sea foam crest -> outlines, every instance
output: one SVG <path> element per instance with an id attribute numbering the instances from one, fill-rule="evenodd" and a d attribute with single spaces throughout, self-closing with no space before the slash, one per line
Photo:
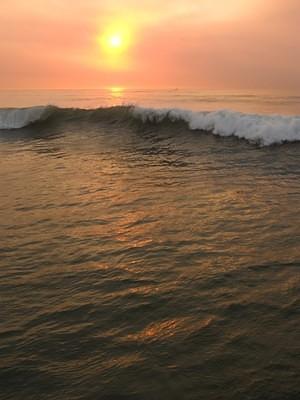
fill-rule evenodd
<path id="1" fill-rule="evenodd" d="M 165 119 L 167 119 L 173 122 L 178 121 L 185 121 L 191 130 L 204 130 L 220 136 L 234 136 L 265 145 L 294 141 L 300 141 L 300 116 L 261 115 L 251 114 L 247 114 L 238 112 L 223 110 L 211 112 L 200 112 L 178 109 L 158 109 L 138 107 L 134 107 L 133 112 L 133 116 L 143 121 L 160 122 Z"/>
<path id="2" fill-rule="evenodd" d="M 114 120 L 118 118 L 124 122 L 124 115 L 130 120 L 132 117 L 146 123 L 148 122 L 157 123 L 167 120 L 171 122 L 184 121 L 191 130 L 203 130 L 221 136 L 234 136 L 265 145 L 269 145 L 277 143 L 300 141 L 300 116 L 262 115 L 252 114 L 223 110 L 208 112 L 202 112 L 180 109 L 172 109 L 168 108 L 164 109 L 146 108 L 138 106 L 125 106 L 105 108 L 100 108 L 95 110 L 73 109 L 62 109 L 52 106 L 36 106 L 28 108 L 12 108 L 0 109 L 0 129 L 16 129 L 24 127 L 40 120 L 45 121 L 50 115 L 59 120 L 62 118 L 68 119 L 85 119 L 89 121 L 88 117 L 92 114 L 99 121 L 107 119 L 109 115 L 114 114 Z"/>
<path id="3" fill-rule="evenodd" d="M 35 107 L 21 108 L 12 108 L 0 109 L 0 129 L 16 129 L 24 127 L 32 123 L 40 120 L 45 118 L 49 115 L 50 107 L 48 106 L 33 106 Z"/>

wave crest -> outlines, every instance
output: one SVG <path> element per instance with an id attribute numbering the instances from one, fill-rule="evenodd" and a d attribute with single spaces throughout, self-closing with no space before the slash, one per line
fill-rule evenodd
<path id="1" fill-rule="evenodd" d="M 55 108 L 50 106 L 33 106 L 35 107 L 21 108 L 10 108 L 0 109 L 0 129 L 17 129 L 22 128 L 29 125 L 33 123 L 47 118 Z"/>
<path id="2" fill-rule="evenodd" d="M 189 110 L 177 109 L 164 109 L 146 108 L 135 106 L 120 106 L 90 110 L 78 109 L 63 109 L 52 106 L 36 106 L 36 107 L 13 109 L 0 109 L 0 129 L 18 129 L 40 121 L 44 121 L 51 117 L 58 121 L 83 120 L 97 122 L 103 121 L 112 122 L 117 122 L 125 124 L 134 121 L 138 121 L 144 124 L 150 123 L 157 124 L 167 121 L 171 123 L 183 122 L 192 130 L 199 130 L 209 132 L 216 135 L 223 136 L 234 136 L 264 145 L 278 144 L 286 142 L 300 141 L 300 116 L 263 115 L 249 114 L 225 110 L 221 110 L 212 112 L 198 112 Z"/>
<path id="3" fill-rule="evenodd" d="M 203 130 L 221 136 L 234 136 L 265 145 L 295 141 L 300 141 L 300 116 L 263 115 L 249 114 L 225 110 L 221 110 L 212 112 L 199 112 L 177 109 L 156 109 L 135 107 L 133 111 L 133 115 L 145 122 L 149 121 L 159 123 L 166 119 L 173 122 L 180 121 L 184 121 L 191 130 Z"/>

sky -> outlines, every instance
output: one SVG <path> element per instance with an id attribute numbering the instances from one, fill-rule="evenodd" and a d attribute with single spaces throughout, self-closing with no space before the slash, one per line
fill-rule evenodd
<path id="1" fill-rule="evenodd" d="M 300 0 L 66 0 L 1 0 L 0 27 L 0 89 L 68 89 L 114 87 L 164 88 L 178 87 L 220 90 L 252 90 L 300 90 L 300 44 L 299 40 L 300 14 Z"/>

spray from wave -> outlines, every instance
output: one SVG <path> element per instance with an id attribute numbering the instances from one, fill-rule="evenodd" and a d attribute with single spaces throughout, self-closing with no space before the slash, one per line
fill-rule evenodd
<path id="1" fill-rule="evenodd" d="M 121 123 L 136 121 L 143 123 L 160 124 L 167 121 L 171 123 L 182 122 L 186 123 L 189 129 L 209 132 L 215 135 L 224 136 L 233 136 L 264 145 L 278 144 L 286 142 L 300 141 L 300 116 L 263 115 L 249 114 L 225 110 L 210 112 L 197 112 L 189 110 L 177 109 L 162 109 L 146 108 L 135 106 L 121 106 L 106 108 L 101 108 L 92 110 L 76 109 L 65 109 L 52 106 L 36 106 L 36 107 L 13 109 L 0 109 L 0 129 L 18 129 L 39 122 L 45 122 L 49 119 L 54 118 L 61 121 L 68 120 L 81 119 L 94 122 L 107 120 L 108 122 L 112 119 Z"/>

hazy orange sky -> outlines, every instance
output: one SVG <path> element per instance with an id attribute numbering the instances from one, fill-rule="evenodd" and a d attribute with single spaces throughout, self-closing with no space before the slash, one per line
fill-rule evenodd
<path id="1" fill-rule="evenodd" d="M 111 86 L 134 87 L 190 87 L 208 89 L 275 89 L 300 90 L 300 4 L 298 0 L 109 0 L 1 0 L 0 27 L 0 88 L 98 88 Z M 125 36 L 123 48 L 115 53 L 102 41 L 115 30 Z"/>

